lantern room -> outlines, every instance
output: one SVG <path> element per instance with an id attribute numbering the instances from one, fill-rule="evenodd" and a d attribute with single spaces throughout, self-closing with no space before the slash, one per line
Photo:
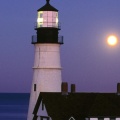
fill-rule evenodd
<path id="1" fill-rule="evenodd" d="M 49 0 L 46 0 L 46 4 L 41 8 L 39 9 L 38 10 L 37 20 L 36 29 L 38 28 L 45 27 L 49 27 L 58 28 L 59 27 L 58 24 L 58 10 L 49 4 Z"/>
<path id="2" fill-rule="evenodd" d="M 53 27 L 58 28 L 58 12 L 50 11 L 39 11 L 38 13 L 37 24 L 37 28 L 44 27 Z"/>

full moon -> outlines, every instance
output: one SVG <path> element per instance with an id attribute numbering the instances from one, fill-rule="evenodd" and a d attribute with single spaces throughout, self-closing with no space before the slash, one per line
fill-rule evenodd
<path id="1" fill-rule="evenodd" d="M 118 42 L 118 40 L 116 36 L 112 35 L 108 37 L 107 42 L 110 46 L 115 46 Z"/>

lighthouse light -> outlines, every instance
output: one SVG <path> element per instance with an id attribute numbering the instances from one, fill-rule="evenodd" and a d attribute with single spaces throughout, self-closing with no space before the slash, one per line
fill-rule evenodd
<path id="1" fill-rule="evenodd" d="M 58 24 L 58 18 L 56 18 L 56 24 Z"/>
<path id="2" fill-rule="evenodd" d="M 37 23 L 37 27 L 42 27 L 43 25 L 43 11 L 39 11 L 38 14 Z"/>
<path id="3" fill-rule="evenodd" d="M 43 22 L 43 18 L 38 18 L 37 21 L 39 23 Z"/>

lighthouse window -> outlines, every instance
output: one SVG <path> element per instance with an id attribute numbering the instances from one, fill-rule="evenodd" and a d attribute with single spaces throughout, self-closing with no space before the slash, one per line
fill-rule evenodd
<path id="1" fill-rule="evenodd" d="M 36 91 L 36 84 L 34 84 L 34 91 Z"/>

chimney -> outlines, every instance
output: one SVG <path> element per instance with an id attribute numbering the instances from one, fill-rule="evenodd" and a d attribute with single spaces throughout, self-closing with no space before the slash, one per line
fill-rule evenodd
<path id="1" fill-rule="evenodd" d="M 120 95 L 120 83 L 117 83 L 117 94 Z"/>
<path id="2" fill-rule="evenodd" d="M 76 91 L 76 89 L 75 84 L 71 84 L 71 93 L 75 93 Z"/>
<path id="3" fill-rule="evenodd" d="M 67 95 L 68 93 L 68 83 L 66 82 L 62 82 L 61 87 L 62 96 L 63 95 Z"/>

